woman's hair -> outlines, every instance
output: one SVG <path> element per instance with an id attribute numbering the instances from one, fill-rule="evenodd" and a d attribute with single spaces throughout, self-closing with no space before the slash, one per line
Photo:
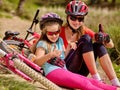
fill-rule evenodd
<path id="1" fill-rule="evenodd" d="M 77 38 L 78 40 L 81 36 L 85 34 L 84 27 L 83 25 L 81 26 L 80 27 L 77 31 Z M 68 24 L 69 23 L 64 24 L 63 27 L 65 27 L 65 28 L 70 26 Z"/>

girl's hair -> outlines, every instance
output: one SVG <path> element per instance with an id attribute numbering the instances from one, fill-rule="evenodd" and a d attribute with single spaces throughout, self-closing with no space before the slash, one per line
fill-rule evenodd
<path id="1" fill-rule="evenodd" d="M 42 40 L 46 41 L 50 43 L 50 42 L 46 35 L 47 29 L 46 27 L 48 26 L 57 25 L 55 24 L 59 25 L 58 29 L 60 30 L 61 27 L 58 22 L 54 21 L 49 21 L 51 22 L 46 22 L 44 25 L 44 29 L 43 27 L 42 32 L 40 40 Z"/>
<path id="2" fill-rule="evenodd" d="M 58 22 L 54 21 L 49 21 L 45 23 L 44 24 L 44 28 L 42 28 L 41 38 L 37 41 L 41 40 L 45 41 L 47 44 L 48 52 L 52 51 L 51 50 L 51 44 L 52 42 L 48 39 L 46 34 L 47 30 L 47 26 L 58 25 L 59 25 L 58 28 L 60 31 L 61 26 Z"/>

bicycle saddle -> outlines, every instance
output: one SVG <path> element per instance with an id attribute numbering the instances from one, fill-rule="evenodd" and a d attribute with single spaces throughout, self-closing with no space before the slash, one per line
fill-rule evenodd
<path id="1" fill-rule="evenodd" d="M 20 34 L 21 33 L 17 32 L 7 31 L 5 32 L 5 36 L 11 36 L 9 35 L 13 36 L 16 36 Z"/>

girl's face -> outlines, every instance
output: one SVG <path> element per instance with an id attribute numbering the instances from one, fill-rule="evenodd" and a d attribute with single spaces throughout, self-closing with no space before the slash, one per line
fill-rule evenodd
<path id="1" fill-rule="evenodd" d="M 50 26 L 46 26 L 47 31 L 46 32 L 47 37 L 50 41 L 54 43 L 55 42 L 58 40 L 60 32 L 59 25 L 60 24 L 54 24 Z"/>
<path id="2" fill-rule="evenodd" d="M 76 30 L 81 26 L 83 25 L 84 17 L 82 16 L 68 16 L 68 21 L 71 27 Z"/>

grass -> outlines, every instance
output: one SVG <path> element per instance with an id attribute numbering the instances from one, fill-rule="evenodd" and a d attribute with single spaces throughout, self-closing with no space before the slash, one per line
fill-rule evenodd
<path id="1" fill-rule="evenodd" d="M 25 81 L 17 80 L 16 81 L 15 77 L 11 77 L 10 75 L 10 77 L 5 75 L 6 76 L 1 75 L 3 76 L 0 76 L 0 90 L 35 90 L 35 86 L 32 85 Z"/>

